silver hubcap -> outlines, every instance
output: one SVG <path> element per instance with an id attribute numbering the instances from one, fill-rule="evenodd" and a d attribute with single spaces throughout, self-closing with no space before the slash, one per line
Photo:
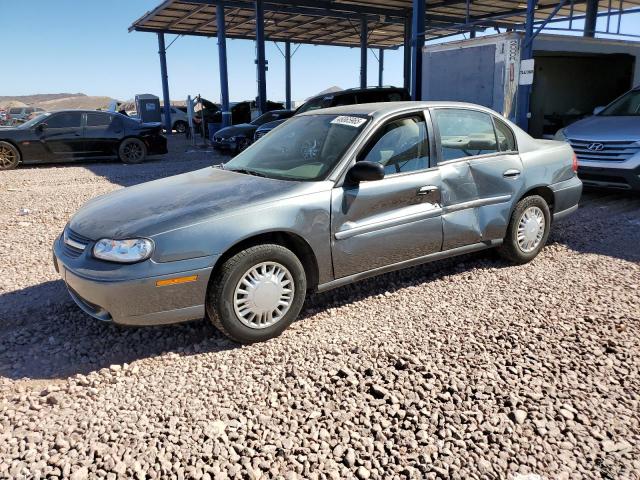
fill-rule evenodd
<path id="1" fill-rule="evenodd" d="M 251 328 L 260 329 L 269 327 L 282 319 L 289 309 L 293 300 L 295 289 L 292 275 L 286 267 L 276 262 L 264 262 L 254 266 L 244 274 L 236 286 L 234 293 L 234 311 L 240 321 L 245 325 Z"/>
<path id="2" fill-rule="evenodd" d="M 529 253 L 536 249 L 540 244 L 544 235 L 545 229 L 545 219 L 542 211 L 539 207 L 533 206 L 526 209 L 523 213 L 518 224 L 517 239 L 519 247 L 524 253 Z"/>

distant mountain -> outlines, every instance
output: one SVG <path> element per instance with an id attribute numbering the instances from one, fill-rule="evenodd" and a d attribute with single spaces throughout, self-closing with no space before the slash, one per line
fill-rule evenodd
<path id="1" fill-rule="evenodd" d="M 106 109 L 112 100 L 110 97 L 102 96 L 91 96 L 81 93 L 58 93 L 54 94 L 39 94 L 20 96 L 0 96 L 0 108 L 9 108 L 13 106 L 37 106 L 49 111 L 67 109 Z"/>

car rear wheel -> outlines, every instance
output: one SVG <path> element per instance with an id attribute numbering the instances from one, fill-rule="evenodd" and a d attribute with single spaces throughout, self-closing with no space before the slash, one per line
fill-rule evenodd
<path id="1" fill-rule="evenodd" d="M 188 125 L 186 122 L 182 121 L 176 121 L 174 125 L 174 130 L 178 133 L 183 134 L 187 131 Z"/>
<path id="2" fill-rule="evenodd" d="M 136 138 L 128 138 L 122 142 L 119 148 L 119 157 L 123 163 L 131 164 L 135 164 L 143 162 L 147 153 L 146 145 L 140 140 Z"/>
<path id="3" fill-rule="evenodd" d="M 207 292 L 206 307 L 207 317 L 217 328 L 234 341 L 247 344 L 267 340 L 281 334 L 298 315 L 302 307 L 306 292 L 306 278 L 304 269 L 298 257 L 283 246 L 272 244 L 253 246 L 242 251 L 225 261 L 217 275 L 212 281 Z"/>
<path id="4" fill-rule="evenodd" d="M 16 147 L 11 144 L 7 142 L 0 141 L 0 170 L 8 170 L 16 168 L 20 161 L 20 154 Z"/>
<path id="5" fill-rule="evenodd" d="M 498 249 L 499 253 L 508 260 L 517 264 L 524 264 L 535 258 L 546 243 L 549 234 L 551 219 L 550 211 L 547 203 L 542 197 L 535 195 L 520 200 L 513 211 L 503 244 Z"/>

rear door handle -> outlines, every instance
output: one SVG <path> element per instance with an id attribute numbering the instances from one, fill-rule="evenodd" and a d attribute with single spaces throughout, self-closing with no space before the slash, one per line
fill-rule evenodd
<path id="1" fill-rule="evenodd" d="M 515 169 L 508 169 L 510 170 L 506 170 L 503 174 L 503 177 L 508 178 L 517 178 L 520 174 L 521 173 L 519 170 Z"/>
<path id="2" fill-rule="evenodd" d="M 431 185 L 427 185 L 419 188 L 417 192 L 417 195 L 426 195 L 432 193 L 433 193 L 439 190 L 437 186 Z"/>

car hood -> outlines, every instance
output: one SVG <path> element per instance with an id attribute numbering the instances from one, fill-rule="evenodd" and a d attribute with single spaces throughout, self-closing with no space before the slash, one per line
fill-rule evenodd
<path id="1" fill-rule="evenodd" d="M 218 130 L 215 134 L 216 137 L 227 138 L 255 131 L 256 128 L 257 127 L 251 124 L 245 123 L 231 126 Z"/>
<path id="2" fill-rule="evenodd" d="M 596 115 L 578 121 L 565 128 L 564 133 L 567 138 L 571 139 L 591 141 L 605 141 L 628 140 L 626 141 L 640 140 L 640 116 L 610 116 Z"/>
<path id="3" fill-rule="evenodd" d="M 262 125 L 257 129 L 259 130 L 271 130 L 275 128 L 289 119 L 279 119 L 281 120 L 277 120 L 266 123 Z"/>
<path id="4" fill-rule="evenodd" d="M 69 226 L 73 231 L 90 239 L 111 238 L 121 239 L 137 237 L 150 237 L 177 228 L 190 225 L 222 215 L 239 212 L 246 207 L 262 204 L 300 194 L 303 190 L 305 183 L 270 179 L 210 167 L 204 169 L 141 184 L 98 197 L 84 205 L 71 220 Z"/>

